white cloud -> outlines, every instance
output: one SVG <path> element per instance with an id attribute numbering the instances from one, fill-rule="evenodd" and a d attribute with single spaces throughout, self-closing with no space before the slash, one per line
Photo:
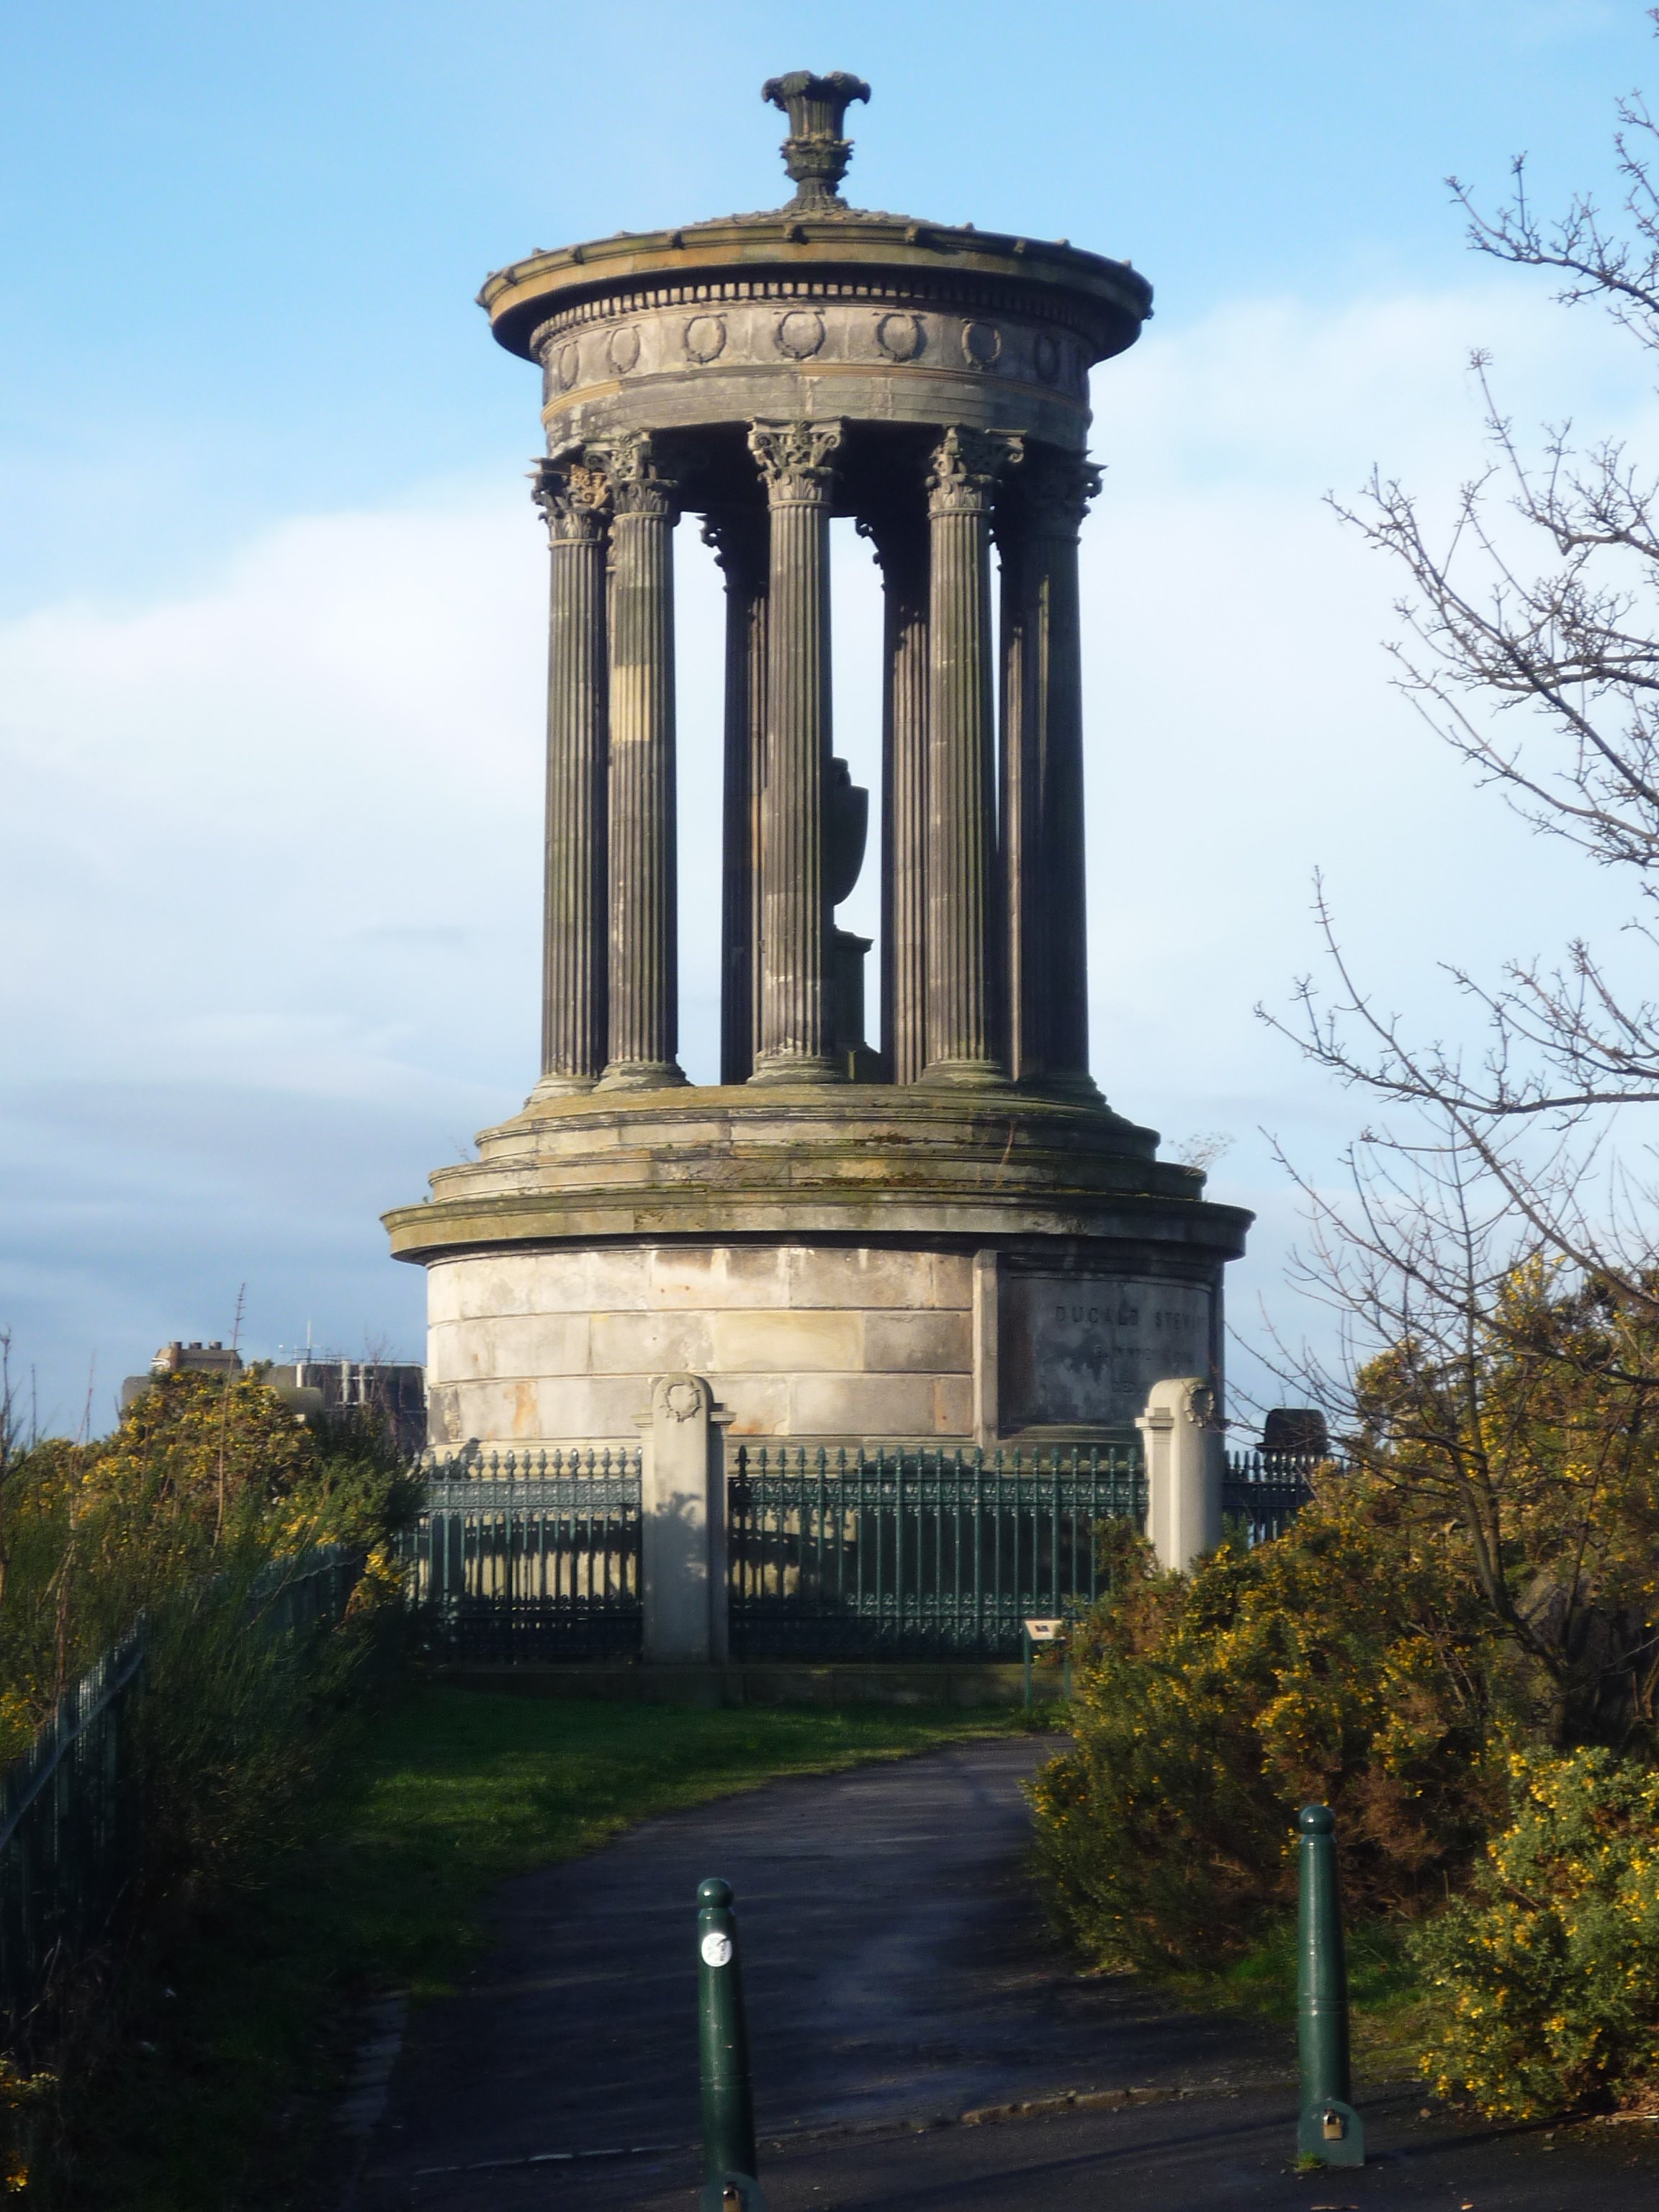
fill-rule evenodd
<path id="1" fill-rule="evenodd" d="M 3 1101 L 15 1208 L 0 1315 L 68 1393 L 94 1338 L 112 1377 L 172 1333 L 225 1334 L 237 1281 L 258 1271 L 258 1323 L 270 1341 L 313 1319 L 337 1334 L 416 1334 L 419 1281 L 386 1264 L 376 1214 L 524 1093 L 534 1073 L 545 559 L 517 484 L 386 514 L 302 517 L 255 541 L 210 589 L 147 608 L 59 604 L 0 628 L 0 771 L 5 777 L 3 1015 L 13 1083 Z M 1567 411 L 1651 441 L 1651 400 L 1607 332 L 1512 284 L 1363 302 L 1326 314 L 1288 301 L 1238 304 L 1103 369 L 1095 443 L 1110 470 L 1085 548 L 1097 1066 L 1115 1103 L 1169 1133 L 1235 1129 L 1212 1187 L 1264 1212 L 1235 1305 L 1274 1288 L 1291 1211 L 1253 1127 L 1277 1126 L 1322 1170 L 1353 1114 L 1251 1018 L 1314 960 L 1308 884 L 1323 866 L 1359 963 L 1388 1002 L 1452 1016 L 1433 963 L 1452 956 L 1484 967 L 1618 917 L 1617 888 L 1538 845 L 1455 765 L 1389 688 L 1379 644 L 1397 582 L 1321 506 L 1323 489 L 1356 484 L 1373 459 L 1432 490 L 1479 465 L 1479 416 L 1462 362 L 1471 344 L 1492 346 L 1500 390 L 1521 421 Z M 713 562 L 690 541 L 680 556 L 685 1060 L 696 1075 L 714 1072 L 720 610 Z M 875 742 L 876 597 L 866 550 L 838 546 L 838 745 L 871 780 Z M 873 871 L 846 918 L 870 928 Z"/>
<path id="2" fill-rule="evenodd" d="M 1626 887 L 1534 837 L 1455 760 L 1393 688 L 1381 641 L 1400 629 L 1392 607 L 1404 581 L 1324 507 L 1327 487 L 1349 495 L 1376 465 L 1421 491 L 1431 515 L 1484 464 L 1480 398 L 1465 365 L 1472 346 L 1492 350 L 1494 391 L 1525 440 L 1534 422 L 1576 415 L 1585 435 L 1620 434 L 1655 451 L 1655 408 L 1637 350 L 1592 315 L 1571 316 L 1513 283 L 1440 295 L 1364 301 L 1329 315 L 1287 301 L 1236 304 L 1169 341 L 1156 337 L 1097 375 L 1096 447 L 1109 462 L 1105 495 L 1085 541 L 1096 1062 L 1116 1103 L 1170 1132 L 1231 1127 L 1238 1141 L 1212 1173 L 1212 1193 L 1258 1209 L 1250 1257 L 1232 1273 L 1235 1319 L 1255 1331 L 1263 1299 L 1291 1331 L 1322 1328 L 1280 1286 L 1297 1209 L 1256 1129 L 1273 1129 L 1316 1180 L 1327 1176 L 1365 1107 L 1316 1076 L 1252 1015 L 1256 1000 L 1285 1010 L 1294 977 L 1319 965 L 1310 907 L 1313 871 L 1322 870 L 1354 967 L 1386 1008 L 1405 1010 L 1425 1030 L 1455 1035 L 1468 1012 L 1439 968 L 1449 961 L 1493 976 L 1507 957 L 1552 952 L 1583 931 L 1610 945 L 1628 908 Z"/>

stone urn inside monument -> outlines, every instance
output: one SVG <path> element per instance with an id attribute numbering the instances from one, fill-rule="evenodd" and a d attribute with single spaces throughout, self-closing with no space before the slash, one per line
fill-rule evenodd
<path id="1" fill-rule="evenodd" d="M 522 1109 L 479 1136 L 477 1159 L 435 1170 L 429 1199 L 386 1215 L 394 1254 L 428 1270 L 430 1436 L 435 1447 L 633 1444 L 656 1375 L 706 1376 L 737 1437 L 927 1445 L 1126 1442 L 1154 1382 L 1205 1376 L 1220 1403 L 1223 1266 L 1242 1251 L 1249 1214 L 1206 1200 L 1199 1170 L 1158 1158 L 1156 1135 L 1112 1110 L 1091 1074 L 1087 1015 L 1079 533 L 1098 479 L 1086 453 L 1090 371 L 1136 342 L 1151 289 L 1129 265 L 1055 242 L 847 206 L 845 112 L 869 89 L 852 76 L 793 73 L 764 88 L 787 115 L 786 207 L 538 252 L 489 276 L 480 296 L 500 344 L 541 369 L 546 451 L 533 486 L 552 549 L 542 1075 Z M 691 1086 L 678 1065 L 672 532 L 696 517 L 720 560 L 726 592 L 720 1083 Z M 852 517 L 872 543 L 883 577 L 884 691 L 878 849 L 865 860 L 868 803 L 831 750 L 829 537 L 833 517 Z M 833 921 L 862 863 L 880 870 L 879 951 Z M 1100 775 L 1133 732 L 1110 731 L 1090 765 Z"/>

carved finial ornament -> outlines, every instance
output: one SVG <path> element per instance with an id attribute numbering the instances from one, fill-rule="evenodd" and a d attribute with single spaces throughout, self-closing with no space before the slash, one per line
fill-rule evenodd
<path id="1" fill-rule="evenodd" d="M 617 515 L 670 516 L 674 513 L 675 484 L 655 469 L 652 438 L 647 432 L 625 432 L 617 437 L 584 447 L 582 457 L 584 465 L 605 477 Z"/>
<path id="2" fill-rule="evenodd" d="M 1024 448 L 1022 437 L 951 425 L 931 455 L 927 485 L 930 511 L 938 514 L 982 512 L 988 507 L 1002 474 L 1022 460 Z"/>
<path id="3" fill-rule="evenodd" d="M 775 424 L 756 422 L 748 433 L 749 449 L 759 465 L 771 504 L 817 504 L 828 500 L 833 479 L 833 457 L 842 443 L 843 426 L 838 422 L 795 422 Z"/>
<path id="4" fill-rule="evenodd" d="M 551 544 L 594 542 L 603 536 L 608 521 L 610 488 L 603 472 L 574 458 L 542 458 L 532 472 L 532 496 L 543 514 Z"/>
<path id="5" fill-rule="evenodd" d="M 870 86 L 848 72 L 836 71 L 821 76 L 807 71 L 794 71 L 767 81 L 761 96 L 787 113 L 791 132 L 781 147 L 787 173 L 797 188 L 790 206 L 798 210 L 842 205 L 838 187 L 848 169 L 854 143 L 842 135 L 846 109 L 854 100 L 869 101 Z"/>

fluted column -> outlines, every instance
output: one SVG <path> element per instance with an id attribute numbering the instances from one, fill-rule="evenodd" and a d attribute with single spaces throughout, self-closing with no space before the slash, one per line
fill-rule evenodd
<path id="1" fill-rule="evenodd" d="M 613 504 L 609 621 L 609 1054 L 600 1087 L 644 1089 L 684 1083 L 677 1061 L 678 980 L 672 534 L 674 518 L 672 487 L 654 468 L 649 435 L 636 432 L 587 449 L 586 458 L 608 477 Z"/>
<path id="2" fill-rule="evenodd" d="M 726 578 L 726 635 L 724 700 L 720 1079 L 723 1084 L 742 1084 L 753 1073 L 757 1041 L 761 778 L 764 757 L 768 595 L 767 517 L 762 509 L 732 508 L 709 514 L 702 533 L 715 552 Z"/>
<path id="3" fill-rule="evenodd" d="M 881 999 L 884 1063 L 890 1081 L 906 1085 L 920 1079 L 926 1062 L 926 908 L 928 572 L 927 523 L 919 498 L 895 505 L 860 526 L 874 544 L 884 585 L 884 668 L 882 790 L 882 926 Z"/>
<path id="4" fill-rule="evenodd" d="M 1015 600 L 1008 694 L 1013 717 L 1005 739 L 1005 771 L 1013 786 L 1004 820 L 1018 825 L 1006 849 L 1011 992 L 1011 1073 L 1048 1090 L 1099 1098 L 1088 1067 L 1088 911 L 1084 861 L 1084 696 L 1082 692 L 1082 628 L 1078 596 L 1078 532 L 1099 486 L 1099 470 L 1073 453 L 1043 452 L 1026 456 L 1013 522 Z"/>
<path id="5" fill-rule="evenodd" d="M 999 808 L 999 882 L 1003 901 L 1002 1014 L 1005 1064 L 1011 1079 L 1029 1083 L 1042 1066 L 1047 1028 L 1042 1015 L 1042 909 L 1031 896 L 1040 848 L 1035 833 L 1042 770 L 1036 736 L 1042 724 L 1036 673 L 1042 658 L 1027 601 L 1024 518 L 1010 500 L 994 520 L 994 536 L 1000 558 L 1001 677 Z"/>
<path id="6" fill-rule="evenodd" d="M 551 555 L 544 878 L 542 1073 L 534 1097 L 556 1097 L 592 1088 L 603 1068 L 605 1058 L 605 550 L 609 489 L 603 474 L 574 460 L 544 460 L 532 477 L 533 495 L 548 526 Z"/>
<path id="7" fill-rule="evenodd" d="M 832 459 L 842 435 L 839 423 L 754 424 L 748 440 L 765 483 L 769 512 L 767 714 L 761 846 L 760 1024 L 753 1081 L 821 1083 L 842 1079 L 834 1054 L 828 975 L 830 915 L 824 863 L 824 800 L 831 747 L 829 537 Z"/>
<path id="8" fill-rule="evenodd" d="M 989 536 L 992 499 L 1000 474 L 1022 451 L 1019 440 L 953 427 L 946 431 L 932 455 L 927 483 L 929 542 L 927 952 L 927 997 L 926 1078 L 934 1082 L 994 1082 L 1003 1074 L 996 1011 L 996 916 L 993 669 L 989 585 Z"/>
<path id="9" fill-rule="evenodd" d="M 1008 1043 L 1010 1072 L 1017 1079 L 1091 1098 L 1099 1096 L 1089 1072 L 1083 744 L 1078 538 L 1088 503 L 1099 489 L 1099 471 L 1081 458 L 1054 452 L 1033 452 L 1019 472 L 1018 496 L 1001 532 L 1005 583 L 1003 801 L 1005 887 L 1007 903 Z"/>

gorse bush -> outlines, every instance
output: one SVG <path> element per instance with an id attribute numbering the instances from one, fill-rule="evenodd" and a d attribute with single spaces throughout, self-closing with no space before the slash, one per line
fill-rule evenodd
<path id="1" fill-rule="evenodd" d="M 140 1916 L 159 1914 L 170 1923 L 201 1900 L 257 1882 L 271 1861 L 302 1834 L 308 1806 L 354 1706 L 353 1692 L 378 1623 L 372 1601 L 343 1620 L 276 1635 L 270 1624 L 270 1596 L 286 1565 L 246 1540 L 216 1571 L 173 1594 L 148 1618 L 144 1693 L 135 1707 L 134 1760 L 143 1777 L 144 1814 L 135 1903 Z"/>
<path id="2" fill-rule="evenodd" d="M 1414 1526 L 1377 1485 L 1335 1479 L 1280 1539 L 1248 1553 L 1225 1543 L 1184 1577 L 1158 1572 L 1148 1547 L 1127 1529 L 1109 1535 L 1113 1588 L 1074 1645 L 1073 1750 L 1046 1766 L 1032 1784 L 1038 1872 L 1055 1917 L 1100 1964 L 1158 1969 L 1214 1964 L 1239 1950 L 1295 1899 L 1292 1823 L 1299 1803 L 1318 1799 L 1336 1809 L 1349 1904 L 1363 1911 L 1419 1915 L 1473 1858 L 1503 1797 L 1503 1654 L 1442 1533 Z"/>
<path id="3" fill-rule="evenodd" d="M 3 1536 L 7 1565 L 0 1608 L 0 1756 L 16 1755 L 64 1688 L 143 1617 L 147 1624 L 146 1690 L 136 1710 L 147 1808 L 144 1883 L 153 1891 L 211 1885 L 275 1840 L 328 1748 L 327 1713 L 350 1675 L 361 1640 L 354 1632 L 307 1639 L 304 1653 L 276 1649 L 263 1618 L 292 1565 L 316 1545 L 338 1541 L 361 1549 L 380 1569 L 388 1534 L 409 1504 L 410 1488 L 398 1461 L 371 1430 L 313 1431 L 258 1378 L 183 1372 L 159 1377 L 128 1409 L 112 1437 L 88 1447 L 48 1442 L 21 1457 L 9 1482 Z M 378 1571 L 367 1580 L 365 1597 L 386 1589 L 391 1578 Z"/>
<path id="4" fill-rule="evenodd" d="M 30 2203 L 74 2203 L 74 2130 L 106 2058 L 119 2048 L 125 2008 L 168 1978 L 167 1959 L 304 1838 L 321 1777 L 356 1705 L 398 1583 L 388 1544 L 414 1495 L 397 1455 L 371 1427 L 306 1427 L 258 1377 L 179 1374 L 161 1378 L 132 1405 L 112 1437 L 91 1445 L 7 1443 L 0 1466 L 0 1760 L 21 1753 L 63 1691 L 143 1620 L 143 1688 L 126 1708 L 125 1770 L 137 1777 L 137 1816 L 123 1857 L 118 1908 L 100 1948 L 55 1960 L 0 2073 L 0 2184 L 27 2172 Z M 283 1609 L 283 1589 L 318 1545 L 343 1544 L 368 1563 L 343 1621 L 301 1626 L 306 1608 Z"/>
<path id="5" fill-rule="evenodd" d="M 1367 1364 L 1356 1379 L 1349 1457 L 1399 1498 L 1401 1511 L 1454 1534 L 1459 1567 L 1512 1655 L 1515 1687 L 1525 1686 L 1528 1731 L 1563 1752 L 1588 1743 L 1659 1754 L 1659 1274 L 1634 1290 L 1594 1279 L 1572 1282 L 1565 1267 L 1534 1257 L 1502 1273 L 1483 1311 L 1470 1317 L 1454 1358 L 1443 1344 L 1407 1335 Z"/>
<path id="6" fill-rule="evenodd" d="M 1594 1748 L 1568 1756 L 1516 1753 L 1509 1760 L 1510 1819 L 1487 1845 L 1467 1893 L 1412 1936 L 1410 1948 L 1432 1998 L 1436 2027 L 1420 2064 L 1441 2094 L 1467 2093 L 1492 2116 L 1525 2117 L 1644 2094 L 1659 2081 L 1659 1771 Z"/>
<path id="7" fill-rule="evenodd" d="M 318 1432 L 301 1423 L 256 1374 L 230 1379 L 186 1371 L 158 1378 L 129 1408 L 112 1437 L 87 1446 L 51 1440 L 13 1455 L 0 1499 L 0 1762 L 17 1755 L 61 1692 L 143 1613 L 152 1620 L 159 1653 L 167 1647 L 168 1608 L 200 1607 L 198 1586 L 217 1577 L 227 1591 L 246 1585 L 268 1563 L 333 1540 L 372 1549 L 409 1510 L 410 1487 L 396 1458 L 371 1430 Z"/>
<path id="8" fill-rule="evenodd" d="M 1493 2117 L 1522 2117 L 1651 2094 L 1659 2087 L 1659 1772 L 1652 1765 L 1632 1624 L 1647 1619 L 1636 1535 L 1606 1538 L 1607 1570 L 1581 1577 L 1575 1635 L 1586 1656 L 1570 1706 L 1549 1658 L 1512 1630 L 1472 1565 L 1468 1522 L 1425 1506 L 1421 1486 L 1376 1468 L 1328 1478 L 1285 1534 L 1249 1553 L 1229 1541 L 1181 1576 L 1162 1573 L 1141 1539 L 1121 1526 L 1105 1538 L 1111 1589 L 1074 1643 L 1073 1748 L 1036 1777 L 1036 1865 L 1054 1917 L 1093 1960 L 1109 1967 L 1243 1974 L 1284 1947 L 1296 1904 L 1295 1809 L 1311 1800 L 1334 1808 L 1349 1915 L 1404 1949 L 1416 1978 L 1421 2069 L 1443 2094 L 1465 2095 Z M 1559 1601 L 1559 1577 L 1540 1568 L 1537 1537 L 1520 1512 L 1502 1562 L 1522 1613 Z M 1581 1727 L 1601 1715 L 1615 1742 L 1561 1749 L 1553 1740 L 1568 1710 Z M 1596 1677 L 1609 1597 L 1630 1639 Z M 1632 1475 L 1632 1528 L 1645 1529 L 1647 1508 Z M 1564 1455 L 1558 1480 L 1589 1480 Z"/>

